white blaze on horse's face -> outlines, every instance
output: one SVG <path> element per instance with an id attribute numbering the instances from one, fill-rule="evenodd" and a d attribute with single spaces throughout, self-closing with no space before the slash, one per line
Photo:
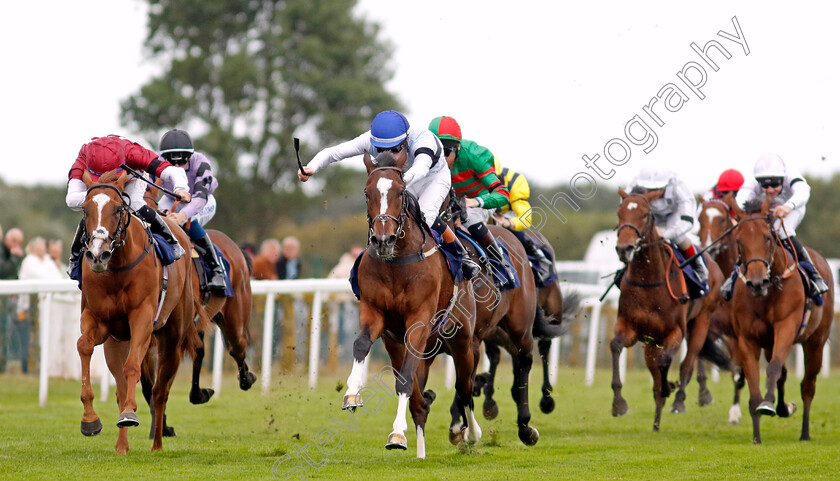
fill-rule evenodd
<path id="1" fill-rule="evenodd" d="M 637 207 L 638 209 L 638 204 L 634 202 L 630 202 L 627 206 L 627 210 L 635 210 Z"/>
<path id="2" fill-rule="evenodd" d="M 377 182 L 377 189 L 380 194 L 380 215 L 383 215 L 387 213 L 388 205 L 388 193 L 393 185 L 393 179 L 381 178 Z M 383 226 L 385 223 L 385 217 L 382 218 Z"/>
<path id="3" fill-rule="evenodd" d="M 91 199 L 98 206 L 97 219 L 98 224 L 90 235 L 92 240 L 92 244 L 89 248 L 92 254 L 98 257 L 105 249 L 106 245 L 105 243 L 109 236 L 108 230 L 102 226 L 103 208 L 112 200 L 107 194 L 97 194 Z"/>
<path id="4" fill-rule="evenodd" d="M 708 220 L 708 224 L 712 223 L 716 217 L 723 215 L 719 210 L 715 208 L 709 207 L 704 212 Z M 711 230 L 709 230 L 708 234 L 706 239 L 701 239 L 703 247 L 708 245 L 711 244 Z"/>

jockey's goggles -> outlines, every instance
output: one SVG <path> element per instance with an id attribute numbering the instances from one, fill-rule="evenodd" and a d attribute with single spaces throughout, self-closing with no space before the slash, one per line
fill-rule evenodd
<path id="1" fill-rule="evenodd" d="M 758 178 L 757 180 L 759 184 L 762 189 L 772 188 L 776 188 L 782 185 L 784 179 L 780 177 L 766 177 L 764 178 Z"/>
<path id="2" fill-rule="evenodd" d="M 386 151 L 390 151 L 391 153 L 396 154 L 400 153 L 405 147 L 405 142 L 403 142 L 393 147 L 384 148 L 376 147 L 376 149 L 377 153 L 381 153 Z"/>

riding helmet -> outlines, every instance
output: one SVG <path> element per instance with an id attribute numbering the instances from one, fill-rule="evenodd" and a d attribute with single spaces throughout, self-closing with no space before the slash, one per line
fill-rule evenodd
<path id="1" fill-rule="evenodd" d="M 381 148 L 389 148 L 397 146 L 407 138 L 409 127 L 409 123 L 406 118 L 402 113 L 392 110 L 388 110 L 377 114 L 371 125 L 371 142 L 374 147 Z"/>

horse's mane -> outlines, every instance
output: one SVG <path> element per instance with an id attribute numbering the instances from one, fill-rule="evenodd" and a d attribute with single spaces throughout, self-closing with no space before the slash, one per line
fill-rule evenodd
<path id="1" fill-rule="evenodd" d="M 760 213 L 762 208 L 763 199 L 758 198 L 754 198 L 745 202 L 743 209 L 745 213 L 750 214 Z"/>
<path id="2" fill-rule="evenodd" d="M 409 214 L 414 218 L 417 223 L 421 226 L 425 225 L 424 218 L 420 209 L 419 202 L 417 198 L 410 192 L 406 191 L 406 209 Z"/>
<path id="3" fill-rule="evenodd" d="M 120 177 L 121 173 L 118 169 L 114 169 L 105 173 L 99 178 L 98 183 L 101 184 L 112 184 L 116 182 Z"/>
<path id="4" fill-rule="evenodd" d="M 391 167 L 396 166 L 396 159 L 391 152 L 386 150 L 378 154 L 375 160 L 377 167 Z"/>

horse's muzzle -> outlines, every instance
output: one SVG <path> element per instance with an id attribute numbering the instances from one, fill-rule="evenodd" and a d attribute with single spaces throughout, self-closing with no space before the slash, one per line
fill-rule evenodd
<path id="1" fill-rule="evenodd" d="M 745 281 L 745 284 L 754 297 L 763 297 L 767 296 L 771 283 L 770 278 L 764 277 L 757 280 L 749 279 Z"/>
<path id="2" fill-rule="evenodd" d="M 624 263 L 628 263 L 632 261 L 636 253 L 639 249 L 639 246 L 635 244 L 631 244 L 627 245 L 616 245 L 616 251 L 620 260 Z"/>
<path id="3" fill-rule="evenodd" d="M 112 256 L 112 252 L 110 250 L 106 250 L 102 251 L 99 255 L 94 255 L 89 248 L 85 253 L 85 258 L 88 262 L 90 266 L 92 271 L 98 273 L 103 272 L 107 270 L 108 263 Z"/>
<path id="4" fill-rule="evenodd" d="M 370 235 L 370 243 L 374 248 L 378 256 L 385 259 L 389 259 L 395 256 L 395 248 L 397 237 L 394 233 L 390 235 Z"/>

